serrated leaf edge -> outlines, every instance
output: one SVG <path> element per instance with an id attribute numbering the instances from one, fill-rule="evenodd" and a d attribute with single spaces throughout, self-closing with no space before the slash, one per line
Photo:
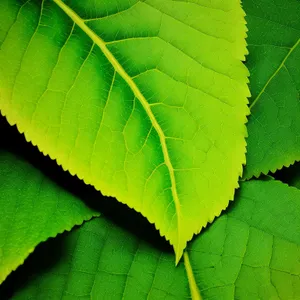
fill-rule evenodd
<path id="1" fill-rule="evenodd" d="M 43 239 L 40 241 L 26 252 L 20 259 L 16 261 L 12 264 L 10 268 L 5 268 L 8 272 L 0 274 L 0 285 L 4 282 L 11 273 L 17 270 L 17 268 L 24 264 L 25 261 L 31 253 L 33 253 L 36 247 L 40 244 L 47 241 L 48 239 L 57 237 L 58 235 L 63 233 L 66 232 L 70 232 L 75 226 L 79 226 L 83 224 L 85 222 L 89 221 L 93 218 L 98 217 L 100 217 L 101 213 L 96 212 L 91 215 L 92 214 L 90 214 L 86 216 L 81 220 L 72 224 L 70 223 L 63 229 L 58 231 L 58 232 L 51 234 L 47 237 Z"/>
<path id="2" fill-rule="evenodd" d="M 293 164 L 297 161 L 300 161 L 300 155 L 298 158 L 297 156 L 294 160 L 286 159 L 285 159 L 283 163 L 273 167 L 274 168 L 267 169 L 267 168 L 260 170 L 253 171 L 253 173 L 243 178 L 246 181 L 251 179 L 252 178 L 258 178 L 262 175 L 266 175 L 270 172 L 274 173 L 278 170 L 280 170 L 284 167 L 288 167 Z M 300 43 L 300 37 L 289 51 L 279 66 L 268 80 L 258 95 L 254 100 L 250 106 L 249 105 L 250 110 L 253 108 L 260 98 L 263 93 L 273 79 L 284 66 L 284 65 L 286 61 L 292 53 L 297 47 Z"/>
<path id="3" fill-rule="evenodd" d="M 247 143 L 245 138 L 248 136 L 246 125 L 250 111 L 248 106 L 249 100 L 246 98 L 245 104 L 248 108 L 245 115 L 244 126 L 244 140 L 243 142 L 244 152 L 241 156 L 241 166 L 237 173 L 237 183 L 233 185 L 231 195 L 227 197 L 228 201 L 226 207 L 220 206 L 218 209 L 219 213 L 215 213 L 213 217 L 208 217 L 204 226 L 202 226 L 197 230 L 189 235 L 184 243 L 184 247 L 178 251 L 178 247 L 179 241 L 176 248 L 173 244 L 170 239 L 162 233 L 160 229 L 152 218 L 143 214 L 143 213 L 128 203 L 121 199 L 117 200 L 125 204 L 130 208 L 140 213 L 147 218 L 150 223 L 154 225 L 159 232 L 161 236 L 171 243 L 174 248 L 176 259 L 175 265 L 177 265 L 182 257 L 183 251 L 186 247 L 187 243 L 194 237 L 192 236 L 199 234 L 202 229 L 207 227 L 208 224 L 213 222 L 215 218 L 219 216 L 223 211 L 227 209 L 229 202 L 234 200 L 235 191 L 239 186 L 239 179 L 243 173 L 243 167 L 246 163 L 246 156 L 247 148 L 246 150 Z M 128 80 L 124 79 L 134 92 L 134 90 L 127 80 L 131 81 L 136 90 L 136 97 L 140 92 L 140 96 L 136 98 L 142 97 L 146 105 L 148 105 L 147 101 L 141 93 L 136 85 L 131 78 L 107 48 L 104 41 L 90 29 L 78 15 L 61 0 L 51 0 L 54 2 L 60 7 L 66 9 L 70 13 L 76 16 L 77 20 L 82 21 L 82 26 L 86 27 L 84 31 L 90 37 L 97 39 L 100 45 L 97 44 L 110 62 L 114 66 L 115 70 L 119 69 L 121 75 L 123 79 L 127 76 Z M 30 132 L 25 132 L 23 124 L 18 124 L 11 119 L 2 109 L 0 112 L 7 120 L 10 125 L 16 125 L 19 132 L 25 136 L 26 141 L 37 147 L 42 154 L 56 161 L 58 165 L 62 167 L 64 171 L 68 171 L 73 176 L 75 176 L 84 181 L 85 184 L 92 185 L 89 181 L 88 183 L 85 178 L 71 169 L 66 168 L 59 159 L 57 159 L 54 155 L 47 153 L 47 150 L 43 149 L 33 141 L 30 139 Z M 105 196 L 110 197 L 116 197 L 113 195 L 103 193 L 98 186 L 93 186 Z M 248 24 L 247 23 L 244 17 L 246 15 L 241 5 L 239 8 L 243 12 L 242 16 L 244 20 L 244 24 Z M 244 50 L 246 55 L 248 54 L 247 45 L 246 41 Z M 245 27 L 245 39 L 247 36 L 248 27 Z M 72 20 L 83 30 L 73 18 Z M 64 10 L 64 11 L 70 18 L 70 15 Z M 250 98 L 250 92 L 248 88 L 249 96 Z M 85 31 L 88 30 L 89 34 Z M 178 204 L 180 208 L 180 203 L 178 203 Z M 158 123 L 156 124 L 160 127 Z M 179 236 L 179 229 L 178 234 Z"/>

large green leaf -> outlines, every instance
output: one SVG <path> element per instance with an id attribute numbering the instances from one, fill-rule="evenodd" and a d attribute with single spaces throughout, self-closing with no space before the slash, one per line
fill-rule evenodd
<path id="1" fill-rule="evenodd" d="M 242 63 L 246 53 L 246 29 L 243 11 L 238 0 L 187 1 L 154 0 L 140 1 L 134 0 L 98 1 L 2 0 L 0 6 L 0 109 L 11 124 L 17 124 L 19 131 L 24 132 L 27 139 L 73 174 L 93 185 L 105 195 L 113 196 L 147 217 L 172 244 L 179 260 L 187 241 L 225 208 L 233 197 L 245 159 L 245 145 L 248 87 L 248 71 Z"/>
<path id="2" fill-rule="evenodd" d="M 157 246 L 147 225 L 134 215 L 114 207 L 114 216 L 119 221 L 123 219 L 123 226 L 117 225 L 106 216 L 86 223 L 81 227 L 42 246 L 21 269 L 16 275 L 11 277 L 6 286 L 6 290 L 13 289 L 12 299 L 117 299 L 190 299 L 187 280 L 184 275 L 184 266 L 180 263 L 176 269 L 173 264 L 172 254 Z M 191 243 L 188 249 L 191 267 L 186 262 L 187 270 L 192 272 L 204 300 L 220 299 L 224 300 L 243 299 L 289 300 L 300 299 L 300 191 L 273 180 L 267 181 L 253 180 L 242 184 L 236 200 L 228 210 Z M 50 266 L 43 259 L 50 254 L 57 258 Z M 194 291 L 192 299 L 200 299 Z M 196 288 L 192 283 L 191 286 L 195 292 Z M 32 272 L 28 276 L 28 268 Z M 124 230 L 124 223 L 128 226 Z"/>
<path id="3" fill-rule="evenodd" d="M 11 144 L 12 139 L 11 130 L 7 131 L 3 131 L 6 127 L 0 126 L 0 136 L 2 143 L 0 143 L 0 283 L 2 283 L 9 273 L 17 268 L 35 248 L 39 243 L 64 231 L 69 230 L 74 226 L 99 214 L 91 209 L 79 199 L 55 183 L 33 165 L 24 159 L 24 155 L 26 151 L 26 145 L 19 143 Z M 15 153 L 17 146 L 22 149 L 22 156 Z"/>
<path id="4" fill-rule="evenodd" d="M 249 31 L 248 42 L 249 55 L 247 59 L 247 65 L 251 74 L 250 88 L 252 96 L 251 100 L 251 115 L 248 125 L 249 136 L 247 141 L 248 147 L 247 164 L 244 177 L 249 178 L 253 176 L 258 176 L 262 173 L 266 174 L 270 171 L 274 172 L 284 166 L 288 166 L 300 158 L 300 141 L 299 137 L 300 127 L 300 39 L 300 0 L 263 0 L 259 1 L 243 0 L 243 6 L 246 12 Z"/>

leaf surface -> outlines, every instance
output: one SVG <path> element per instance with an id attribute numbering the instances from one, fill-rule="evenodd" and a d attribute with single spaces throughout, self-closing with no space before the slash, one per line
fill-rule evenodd
<path id="1" fill-rule="evenodd" d="M 248 71 L 241 61 L 247 52 L 245 39 L 246 33 L 244 14 L 239 1 L 171 1 L 167 0 L 127 1 L 25 1 L 5 0 L 0 3 L 0 110 L 7 118 L 10 124 L 17 124 L 19 131 L 25 133 L 26 138 L 65 169 L 99 190 L 105 195 L 113 196 L 148 218 L 173 245 L 178 261 L 189 239 L 223 210 L 233 198 L 245 159 L 245 145 L 248 86 Z"/>
<path id="2" fill-rule="evenodd" d="M 39 243 L 66 230 L 70 230 L 74 225 L 78 225 L 94 216 L 100 215 L 90 208 L 79 199 L 73 196 L 61 187 L 57 185 L 37 168 L 25 160 L 23 156 L 18 155 L 12 150 L 16 145 L 8 148 L 8 142 L 4 145 L 0 143 L 0 250 L 0 284 L 4 281 L 8 274 L 22 264 L 27 257 Z M 3 131 L 3 127 L 0 125 L 0 135 L 2 142 L 8 139 L 11 140 L 12 136 Z M 24 153 L 23 145 L 21 142 L 21 147 Z"/>
<path id="3" fill-rule="evenodd" d="M 187 267 L 195 281 L 191 281 L 192 299 L 200 299 L 196 291 L 198 286 L 204 300 L 221 299 L 225 300 L 240 299 L 298 299 L 300 295 L 300 191 L 274 180 L 265 181 L 253 180 L 242 184 L 235 201 L 228 210 L 191 243 L 188 248 L 188 255 L 191 265 Z M 18 288 L 14 287 L 13 299 L 82 299 L 191 299 L 187 280 L 185 276 L 183 263 L 174 269 L 172 253 L 158 246 L 153 239 L 146 240 L 151 234 L 145 224 L 136 220 L 136 216 L 127 214 L 120 210 L 117 219 L 128 218 L 123 224 L 130 224 L 134 230 L 116 224 L 108 218 L 103 216 L 86 223 L 81 227 L 42 246 L 16 276 L 11 278 L 11 282 L 24 282 L 23 278 L 28 278 L 28 268 L 32 271 L 29 281 Z M 49 270 L 47 266 L 40 267 L 47 253 L 57 253 L 60 257 Z"/>
<path id="4" fill-rule="evenodd" d="M 174 255 L 172 248 L 167 251 L 154 247 L 146 241 L 127 231 L 123 226 L 119 226 L 101 216 L 83 224 L 80 228 L 75 229 L 48 242 L 37 250 L 27 262 L 31 270 L 29 274 L 25 264 L 20 272 L 29 279 L 26 285 L 21 284 L 20 290 L 13 294 L 12 299 L 51 299 L 55 300 L 62 299 L 93 299 L 97 300 L 132 299 L 186 299 L 189 294 L 188 283 L 183 264 L 174 267 Z M 57 257 L 50 267 L 43 258 L 49 256 Z M 141 232 L 150 232 L 140 227 L 141 223 L 131 220 L 132 225 L 139 226 Z M 25 282 L 21 279 L 11 278 L 15 282 Z M 127 224 L 131 221 L 127 219 Z"/>
<path id="5" fill-rule="evenodd" d="M 270 171 L 274 172 L 284 166 L 288 166 L 300 158 L 300 141 L 299 137 L 300 127 L 300 103 L 299 99 L 300 85 L 300 2 L 295 0 L 279 1 L 267 0 L 259 1 L 243 0 L 243 6 L 247 14 L 247 20 L 249 31 L 247 40 L 249 52 L 247 59 L 247 65 L 251 74 L 250 88 L 252 96 L 250 100 L 251 115 L 247 126 L 249 135 L 247 142 L 247 163 L 243 177 L 248 178 L 254 176 L 258 177 L 261 173 L 266 174 Z"/>
<path id="6" fill-rule="evenodd" d="M 241 299 L 245 300 L 260 299 L 272 299 L 276 300 L 285 299 L 300 299 L 300 191 L 275 180 L 262 181 L 258 180 L 252 180 L 241 184 L 241 188 L 234 203 L 228 212 L 215 221 L 209 229 L 192 242 L 189 252 L 190 260 L 193 267 L 196 280 L 200 288 L 203 299 Z"/>

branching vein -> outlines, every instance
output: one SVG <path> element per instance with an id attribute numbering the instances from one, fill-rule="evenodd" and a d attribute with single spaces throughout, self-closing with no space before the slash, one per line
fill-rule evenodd
<path id="1" fill-rule="evenodd" d="M 178 237 L 176 246 L 174 245 L 176 256 L 176 262 L 178 263 L 180 256 L 180 236 L 181 226 L 180 222 L 181 218 L 180 209 L 180 204 L 176 186 L 176 182 L 175 178 L 174 169 L 171 162 L 166 142 L 166 138 L 163 131 L 161 127 L 157 121 L 151 109 L 149 104 L 131 77 L 127 73 L 118 61 L 106 46 L 106 42 L 99 37 L 95 32 L 88 27 L 82 18 L 78 15 L 68 6 L 61 0 L 53 0 L 74 22 L 78 26 L 82 29 L 101 50 L 108 60 L 112 65 L 117 73 L 122 77 L 129 86 L 138 100 L 139 100 L 145 110 L 158 134 L 161 143 L 164 159 L 170 175 L 171 183 L 171 188 L 172 194 L 176 209 L 177 215 Z"/>

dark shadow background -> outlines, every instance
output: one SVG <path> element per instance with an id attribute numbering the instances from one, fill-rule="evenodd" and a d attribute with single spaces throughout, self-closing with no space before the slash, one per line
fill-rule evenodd
<path id="1" fill-rule="evenodd" d="M 291 186 L 298 187 L 296 188 L 300 189 L 300 162 L 295 162 L 294 164 L 288 167 L 284 167 L 280 170 L 277 171 L 273 174 L 272 175 L 275 179 L 279 180 Z"/>

